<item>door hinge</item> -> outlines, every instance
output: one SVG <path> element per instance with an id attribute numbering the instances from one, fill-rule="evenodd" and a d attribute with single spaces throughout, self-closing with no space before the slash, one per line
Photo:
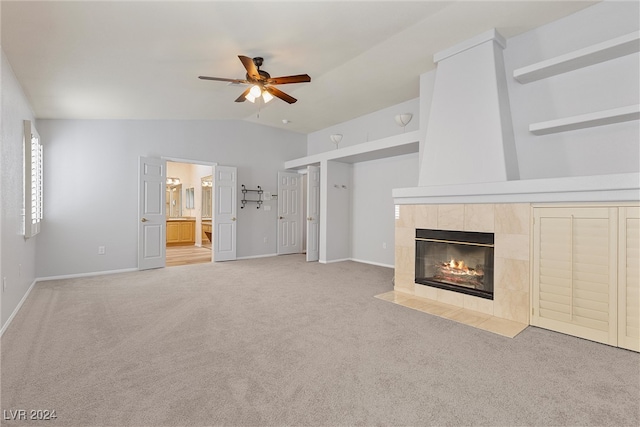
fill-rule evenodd
<path id="1" fill-rule="evenodd" d="M 532 317 L 534 314 L 534 307 L 532 307 L 531 311 Z"/>

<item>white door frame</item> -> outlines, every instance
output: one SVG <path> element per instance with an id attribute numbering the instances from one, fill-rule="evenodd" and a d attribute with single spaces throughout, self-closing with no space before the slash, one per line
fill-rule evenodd
<path id="1" fill-rule="evenodd" d="M 320 167 L 316 166 L 307 166 L 307 170 L 306 213 L 306 239 L 307 243 L 306 258 L 308 262 L 319 260 L 320 214 Z"/>
<path id="2" fill-rule="evenodd" d="M 162 156 L 161 159 L 165 160 L 165 162 L 181 163 L 212 167 L 211 168 L 211 174 L 213 177 L 213 168 L 219 163 L 215 162 L 204 161 L 198 160 L 178 158 L 174 157 Z M 213 212 L 213 201 L 216 195 L 212 194 L 211 201 L 212 199 L 212 208 L 211 212 Z M 212 253 L 211 262 L 213 262 L 213 244 L 212 247 Z M 196 236 L 198 233 L 197 227 L 196 228 Z M 197 225 L 197 220 L 195 224 Z"/>

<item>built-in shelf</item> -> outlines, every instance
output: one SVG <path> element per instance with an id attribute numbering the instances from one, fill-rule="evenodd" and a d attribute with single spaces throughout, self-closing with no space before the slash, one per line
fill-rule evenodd
<path id="1" fill-rule="evenodd" d="M 608 110 L 542 122 L 530 124 L 529 131 L 536 135 L 542 135 L 567 131 L 611 124 L 640 119 L 640 105 L 632 105 Z"/>
<path id="2" fill-rule="evenodd" d="M 332 150 L 285 162 L 285 169 L 299 169 L 304 168 L 309 165 L 317 165 L 326 160 L 338 161 L 346 163 L 354 163 L 391 157 L 418 152 L 419 142 L 418 131 L 412 131 L 389 137 L 363 143 L 339 149 Z"/>
<path id="3" fill-rule="evenodd" d="M 638 52 L 640 51 L 640 32 L 638 31 L 610 40 L 565 54 L 514 70 L 513 74 L 515 79 L 523 84 L 546 78 L 623 56 Z"/>

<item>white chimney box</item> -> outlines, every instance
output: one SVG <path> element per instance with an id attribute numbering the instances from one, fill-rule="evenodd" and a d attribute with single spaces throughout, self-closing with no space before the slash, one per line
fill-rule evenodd
<path id="1" fill-rule="evenodd" d="M 507 89 L 502 50 L 506 45 L 505 39 L 494 29 L 434 55 L 434 60 L 437 64 L 434 89 L 427 128 L 419 180 L 419 186 L 426 186 L 507 181 L 520 179 Z"/>

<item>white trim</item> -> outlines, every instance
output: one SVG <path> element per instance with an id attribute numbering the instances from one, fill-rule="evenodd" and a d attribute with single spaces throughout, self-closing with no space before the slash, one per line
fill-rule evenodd
<path id="1" fill-rule="evenodd" d="M 325 264 L 337 263 L 338 262 L 350 261 L 353 259 L 349 258 L 343 258 L 345 259 L 329 260 L 330 261 L 325 260 L 321 260 L 318 262 Z"/>
<path id="2" fill-rule="evenodd" d="M 273 254 L 256 255 L 252 256 L 239 257 L 235 258 L 238 260 L 251 259 L 261 258 L 272 257 L 278 256 L 278 254 L 276 253 L 271 253 Z"/>
<path id="3" fill-rule="evenodd" d="M 454 46 L 439 52 L 433 55 L 433 62 L 437 63 L 447 58 L 457 54 L 475 47 L 489 41 L 495 41 L 502 49 L 506 48 L 506 39 L 494 28 L 469 39 Z"/>
<path id="4" fill-rule="evenodd" d="M 359 259 L 351 258 L 351 262 L 352 261 L 360 263 L 373 265 L 383 267 L 394 269 L 395 269 L 395 266 L 393 265 L 385 264 L 372 261 L 363 260 Z"/>
<path id="5" fill-rule="evenodd" d="M 30 286 L 27 291 L 5 323 L 0 330 L 0 337 L 2 336 L 7 329 L 10 324 L 21 308 L 24 302 L 25 302 L 31 291 L 35 285 L 39 280 L 35 279 Z"/>
<path id="6" fill-rule="evenodd" d="M 161 156 L 160 159 L 163 160 L 170 162 L 177 163 L 193 164 L 205 166 L 218 166 L 218 162 L 213 162 L 197 160 L 185 159 L 178 158 L 167 156 Z"/>
<path id="7" fill-rule="evenodd" d="M 622 174 L 534 179 L 484 183 L 457 184 L 393 189 L 392 194 L 395 204 L 497 203 L 535 203 L 556 202 L 635 201 L 640 200 L 640 173 L 626 173 Z"/>
<path id="8" fill-rule="evenodd" d="M 419 131 L 416 130 L 375 140 L 357 144 L 334 150 L 327 151 L 296 159 L 285 161 L 285 170 L 305 168 L 309 165 L 319 166 L 324 169 L 322 163 L 330 160 L 334 160 L 346 163 L 354 163 L 379 159 L 419 152 Z"/>
<path id="9" fill-rule="evenodd" d="M 97 276 L 114 274 L 130 272 L 139 271 L 146 271 L 144 270 L 140 270 L 137 268 L 128 268 L 126 269 L 114 270 L 94 272 L 83 273 L 64 275 L 43 277 L 35 279 L 39 282 L 44 281 L 67 279 Z"/>

